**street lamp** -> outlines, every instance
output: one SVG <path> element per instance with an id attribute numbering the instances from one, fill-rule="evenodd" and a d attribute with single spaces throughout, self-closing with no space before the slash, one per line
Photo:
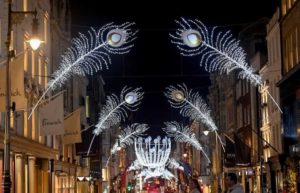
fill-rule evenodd
<path id="1" fill-rule="evenodd" d="M 11 50 L 10 52 L 11 37 L 12 25 L 16 23 L 21 22 L 26 14 L 33 14 L 35 17 L 32 24 L 33 34 L 35 38 L 36 39 L 31 41 L 30 45 L 34 45 L 36 47 L 33 47 L 34 50 L 38 48 L 41 42 L 42 41 L 38 41 L 36 37 L 37 33 L 37 26 L 38 24 L 36 16 L 37 15 L 37 11 L 12 11 L 11 4 L 11 0 L 9 0 L 8 5 L 8 23 L 7 38 L 5 43 L 6 45 L 7 53 L 6 76 L 6 119 L 5 123 L 4 142 L 4 164 L 3 177 L 2 175 L 3 180 L 2 184 L 3 190 L 4 193 L 10 193 L 11 184 L 10 175 L 10 138 L 9 134 L 10 126 L 10 114 L 12 109 L 13 111 L 15 105 L 11 105 L 10 97 L 11 93 L 10 82 L 10 71 L 9 67 L 10 60 L 13 56 Z"/>
<path id="2" fill-rule="evenodd" d="M 30 40 L 28 41 L 30 45 L 33 50 L 37 50 L 40 46 L 40 44 L 43 42 L 39 39 L 38 34 L 38 19 L 36 17 L 37 12 L 35 10 L 34 13 L 33 13 L 35 17 L 33 18 L 32 25 L 32 36 Z"/>

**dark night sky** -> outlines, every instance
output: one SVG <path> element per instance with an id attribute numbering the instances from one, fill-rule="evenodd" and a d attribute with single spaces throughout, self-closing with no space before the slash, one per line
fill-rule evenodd
<path id="1" fill-rule="evenodd" d="M 105 87 L 106 93 L 119 93 L 123 86 L 143 87 L 145 94 L 144 99 L 139 111 L 133 113 L 133 122 L 146 123 L 151 125 L 151 133 L 158 134 L 163 122 L 180 119 L 178 110 L 172 110 L 163 94 L 165 87 L 171 84 L 186 83 L 188 87 L 200 92 L 205 96 L 207 94 L 209 83 L 208 74 L 204 72 L 199 65 L 199 60 L 195 57 L 191 58 L 181 57 L 177 49 L 170 42 L 169 33 L 174 31 L 176 27 L 174 20 L 182 16 L 194 19 L 199 19 L 208 26 L 222 26 L 221 29 L 238 31 L 245 24 L 253 22 L 262 17 L 271 17 L 276 8 L 278 1 L 272 0 L 218 1 L 194 1 L 186 0 L 179 3 L 173 3 L 164 1 L 164 5 L 159 1 L 141 1 L 133 6 L 133 2 L 127 1 L 94 1 L 86 0 L 84 1 L 72 0 L 72 28 L 75 36 L 78 31 L 83 33 L 87 31 L 90 26 L 99 27 L 109 22 L 122 23 L 120 22 L 132 21 L 136 23 L 136 28 L 139 29 L 138 37 L 133 48 L 130 53 L 122 56 L 112 56 L 112 65 L 109 71 L 101 72 L 106 83 Z"/>

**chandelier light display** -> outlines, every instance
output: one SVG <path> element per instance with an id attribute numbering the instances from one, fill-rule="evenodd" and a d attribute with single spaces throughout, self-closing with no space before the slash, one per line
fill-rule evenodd
<path id="1" fill-rule="evenodd" d="M 191 56 L 200 55 L 200 66 L 204 65 L 206 70 L 209 72 L 213 72 L 218 71 L 221 73 L 228 73 L 239 69 L 238 78 L 247 80 L 255 86 L 263 86 L 261 76 L 255 73 L 255 69 L 248 65 L 246 58 L 246 54 L 243 48 L 239 45 L 239 41 L 232 37 L 232 35 L 229 31 L 225 32 L 217 32 L 216 27 L 213 27 L 212 30 L 208 30 L 207 28 L 201 21 L 181 18 L 180 22 L 179 20 L 174 21 L 179 25 L 179 27 L 174 34 L 170 34 L 171 42 L 175 44 L 180 51 L 181 55 L 186 56 Z M 268 95 L 275 104 L 282 114 L 282 111 L 279 106 L 275 100 L 267 90 Z"/>
<path id="2" fill-rule="evenodd" d="M 140 177 L 144 177 L 144 181 L 146 181 L 148 179 L 157 177 L 161 177 L 165 179 L 170 180 L 173 178 L 175 178 L 177 180 L 173 174 L 169 171 L 163 167 L 156 167 L 158 168 L 153 168 L 151 169 L 147 168 L 143 169 L 139 175 L 137 176 Z"/>
<path id="3" fill-rule="evenodd" d="M 137 31 L 130 28 L 134 23 L 128 22 L 118 25 L 111 23 L 105 25 L 98 30 L 93 29 L 92 27 L 87 36 L 79 32 L 79 37 L 72 39 L 72 46 L 66 51 L 62 57 L 62 60 L 58 69 L 52 74 L 52 78 L 49 82 L 44 92 L 35 105 L 32 109 L 29 115 L 28 120 L 32 115 L 32 114 L 41 101 L 48 91 L 53 90 L 62 86 L 71 76 L 76 75 L 84 76 L 93 74 L 98 71 L 104 69 L 102 68 L 108 69 L 108 65 L 111 64 L 110 54 L 124 54 L 128 53 L 133 46 L 132 41 L 136 39 L 136 35 Z"/>
<path id="4" fill-rule="evenodd" d="M 165 168 L 168 164 L 170 168 L 175 169 L 179 169 L 183 170 L 183 167 L 177 162 L 173 159 L 169 159 L 170 154 L 171 150 L 171 140 L 166 137 L 162 139 L 159 136 L 152 141 L 152 139 L 150 136 L 144 139 L 140 137 L 137 140 L 136 138 L 134 144 L 135 148 L 135 152 L 137 159 L 132 164 L 129 168 L 129 171 L 134 170 L 142 170 L 138 176 L 139 177 L 144 177 L 144 181 L 150 178 L 155 177 L 161 177 L 169 180 L 176 177 L 170 172 Z"/>
<path id="5" fill-rule="evenodd" d="M 164 137 L 166 138 L 161 139 L 160 135 L 152 141 L 152 139 L 150 136 L 144 139 L 140 137 L 137 139 L 135 139 L 134 148 L 135 146 L 135 153 L 138 160 L 140 164 L 146 167 L 150 168 L 165 167 L 166 164 L 169 158 L 171 150 L 171 142 L 170 138 Z"/>

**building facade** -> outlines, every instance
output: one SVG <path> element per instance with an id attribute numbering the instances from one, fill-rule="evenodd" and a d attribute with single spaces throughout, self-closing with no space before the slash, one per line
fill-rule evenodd
<path id="1" fill-rule="evenodd" d="M 24 86 L 24 100 L 12 101 L 16 103 L 16 111 L 12 114 L 10 122 L 11 172 L 11 192 L 21 193 L 53 192 L 57 193 L 76 192 L 77 185 L 76 178 L 76 170 L 79 163 L 79 159 L 75 154 L 75 144 L 71 143 L 67 144 L 64 143 L 64 135 L 43 135 L 41 131 L 40 116 L 40 111 L 36 109 L 29 120 L 28 117 L 32 106 L 36 103 L 43 92 L 47 84 L 51 78 L 51 74 L 57 69 L 61 59 L 61 56 L 70 45 L 70 35 L 71 15 L 69 1 L 65 0 L 39 1 L 33 0 L 12 0 L 11 5 L 12 11 L 19 11 L 23 12 L 36 10 L 39 23 L 38 28 L 38 35 L 43 41 L 41 47 L 35 51 L 32 50 L 27 42 L 33 34 L 31 25 L 34 15 L 30 14 L 23 15 L 18 23 L 12 17 L 13 25 L 9 49 L 15 54 L 14 60 L 10 63 L 12 66 L 14 61 L 18 61 L 18 68 L 24 75 L 24 80 L 20 80 L 20 84 Z M 85 126 L 85 112 L 80 99 L 85 96 L 85 89 L 79 89 L 86 86 L 86 81 L 73 78 L 60 90 L 49 92 L 45 97 L 50 99 L 54 95 L 63 91 L 64 95 L 63 106 L 65 117 L 80 108 L 81 119 L 80 124 Z M 0 1 L 0 63 L 6 60 L 6 49 L 5 45 L 8 21 L 8 1 Z M 0 118 L 0 137 L 3 142 L 3 138 L 5 119 L 5 111 L 2 111 Z M 11 76 L 11 84 L 15 84 L 17 81 L 16 77 Z M 2 177 L 2 171 L 3 156 L 0 157 L 1 167 L 0 172 Z M 19 108 L 22 104 L 25 108 Z M 2 142 L 0 148 L 3 149 Z M 18 58 L 22 58 L 19 62 Z"/>
<path id="2" fill-rule="evenodd" d="M 217 125 L 219 129 L 220 134 L 226 143 L 225 151 L 222 150 L 219 143 L 212 153 L 212 168 L 213 184 L 213 191 L 225 190 L 224 181 L 224 175 L 229 172 L 234 172 L 239 176 L 239 180 L 243 185 L 245 192 L 259 192 L 262 184 L 263 173 L 260 172 L 262 168 L 260 161 L 261 150 L 260 143 L 259 119 L 260 115 L 259 98 L 258 88 L 253 86 L 246 80 L 238 79 L 237 75 L 239 72 L 238 70 L 227 75 L 210 74 L 211 84 L 209 91 L 210 106 L 212 110 Z M 256 22 L 244 27 L 239 34 L 239 38 L 241 45 L 246 51 L 248 64 L 258 71 L 266 62 L 265 32 L 264 27 L 266 23 L 267 19 L 263 18 Z"/>
<path id="3" fill-rule="evenodd" d="M 260 131 L 262 132 L 262 136 L 265 141 L 262 142 L 263 150 L 263 158 L 265 165 L 267 169 L 266 184 L 268 189 L 272 189 L 272 192 L 278 192 L 279 190 L 283 190 L 283 178 L 281 166 L 280 162 L 282 151 L 282 138 L 280 124 L 281 126 L 281 114 L 275 103 L 269 98 L 268 91 L 270 94 L 279 105 L 279 90 L 276 84 L 281 78 L 281 55 L 280 32 L 280 26 L 279 22 L 280 16 L 280 11 L 278 8 L 267 25 L 267 34 L 266 38 L 267 42 L 268 60 L 266 64 L 261 68 L 259 73 L 264 80 L 264 84 L 260 88 L 260 98 L 261 120 Z"/>
<path id="4" fill-rule="evenodd" d="M 281 33 L 282 63 L 282 79 L 277 84 L 280 89 L 280 103 L 283 111 L 282 118 L 283 149 L 284 154 L 282 160 L 281 159 L 283 175 L 286 176 L 283 182 L 283 188 L 289 192 L 300 192 L 299 173 L 296 168 L 299 168 L 299 130 L 300 120 L 299 116 L 300 112 L 299 108 L 300 94 L 300 83 L 299 79 L 300 75 L 300 32 L 300 20 L 299 22 L 300 14 L 300 4 L 299 0 L 291 0 L 285 1 L 281 0 L 281 17 L 280 21 Z"/>

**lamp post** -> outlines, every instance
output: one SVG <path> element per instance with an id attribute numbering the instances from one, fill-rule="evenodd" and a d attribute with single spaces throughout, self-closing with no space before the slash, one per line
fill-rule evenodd
<path id="1" fill-rule="evenodd" d="M 10 193 L 11 184 L 10 175 L 10 137 L 9 133 L 10 127 L 10 116 L 11 110 L 14 110 L 14 105 L 11 105 L 11 101 L 10 99 L 11 95 L 10 72 L 9 64 L 11 59 L 13 55 L 10 49 L 12 25 L 23 20 L 25 15 L 28 14 L 33 14 L 35 17 L 33 21 L 33 32 L 36 36 L 37 30 L 37 18 L 36 20 L 37 11 L 12 11 L 11 4 L 11 0 L 9 0 L 8 5 L 8 19 L 7 38 L 5 43 L 6 45 L 7 52 L 6 75 L 6 118 L 5 122 L 4 141 L 4 165 L 2 178 L 3 178 L 2 186 L 3 190 L 4 193 Z M 35 37 L 35 42 L 29 41 L 30 45 L 32 45 L 36 46 L 32 49 L 36 49 L 38 48 L 41 41 L 37 41 Z"/>

